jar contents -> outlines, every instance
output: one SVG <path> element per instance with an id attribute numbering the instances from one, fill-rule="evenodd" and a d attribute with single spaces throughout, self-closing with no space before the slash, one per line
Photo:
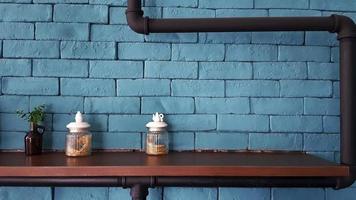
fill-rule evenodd
<path id="1" fill-rule="evenodd" d="M 69 130 L 69 131 L 66 136 L 66 145 L 65 152 L 67 156 L 73 156 L 71 157 L 82 156 L 87 156 L 91 154 L 92 144 L 92 136 L 90 132 L 88 130 L 90 126 L 88 123 L 83 121 L 83 119 L 82 114 L 78 111 L 75 118 L 75 122 L 72 122 L 66 126 Z"/>
<path id="2" fill-rule="evenodd" d="M 91 143 L 92 137 L 90 134 L 84 133 L 71 133 L 66 135 L 66 155 L 69 156 L 87 156 L 91 154 Z"/>
<path id="3" fill-rule="evenodd" d="M 168 148 L 168 134 L 166 131 L 165 133 L 159 132 L 149 132 L 147 135 L 146 149 L 146 153 L 150 155 L 161 155 L 168 154 L 169 149 Z"/>
<path id="4" fill-rule="evenodd" d="M 149 155 L 163 155 L 168 154 L 169 150 L 169 136 L 167 130 L 166 132 L 166 127 L 169 125 L 163 121 L 165 115 L 157 113 L 155 114 L 154 114 L 152 119 L 153 121 L 148 123 L 146 126 L 148 128 L 148 132 L 146 138 L 146 153 Z"/>

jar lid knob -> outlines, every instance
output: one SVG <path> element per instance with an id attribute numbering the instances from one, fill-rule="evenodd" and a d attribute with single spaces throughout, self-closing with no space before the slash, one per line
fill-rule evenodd
<path id="1" fill-rule="evenodd" d="M 77 132 L 83 129 L 88 129 L 90 126 L 90 124 L 84 121 L 83 118 L 83 117 L 80 111 L 77 111 L 76 115 L 75 116 L 75 122 L 73 122 L 69 123 L 66 127 L 72 132 Z"/>
<path id="2" fill-rule="evenodd" d="M 164 114 L 156 112 L 157 113 L 153 114 L 152 120 L 155 122 L 164 122 Z"/>

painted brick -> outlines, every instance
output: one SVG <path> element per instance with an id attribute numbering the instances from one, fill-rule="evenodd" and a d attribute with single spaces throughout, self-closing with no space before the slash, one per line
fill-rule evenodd
<path id="1" fill-rule="evenodd" d="M 311 197 L 312 197 L 313 200 L 324 200 L 324 189 L 320 188 L 273 188 L 272 191 L 272 196 L 273 200 L 294 200 L 307 199 Z"/>
<path id="2" fill-rule="evenodd" d="M 334 80 L 339 80 L 339 64 L 337 63 L 319 63 L 311 62 L 309 63 L 308 64 L 308 77 L 309 79 Z"/>
<path id="3" fill-rule="evenodd" d="M 134 149 L 138 150 L 141 149 L 141 134 L 139 133 L 119 133 L 105 132 L 101 132 L 99 133 L 94 133 L 93 136 L 93 148 L 96 149 L 116 149 L 114 150 L 121 149 Z"/>
<path id="4" fill-rule="evenodd" d="M 0 20 L 3 21 L 19 21 L 24 22 L 43 21 L 50 21 L 52 17 L 52 7 L 49 5 L 27 4 L 1 4 L 0 7 Z"/>
<path id="5" fill-rule="evenodd" d="M 46 132 L 43 136 L 43 149 L 54 150 L 52 149 L 64 151 L 65 147 L 66 141 L 65 142 L 67 132 Z"/>
<path id="6" fill-rule="evenodd" d="M 178 2 L 174 0 L 145 0 L 145 5 L 148 6 L 152 6 L 169 7 L 197 7 L 198 3 L 198 0 L 182 0 Z"/>
<path id="7" fill-rule="evenodd" d="M 30 99 L 30 108 L 31 110 L 36 106 L 43 104 L 47 105 L 46 106 L 46 112 L 53 113 L 76 113 L 74 112 L 79 111 L 83 110 L 83 98 L 81 97 L 74 97 L 54 96 L 50 97 L 38 96 L 31 96 Z"/>
<path id="8" fill-rule="evenodd" d="M 199 3 L 199 7 L 206 8 L 253 8 L 253 1 L 245 0 L 237 0 L 239 1 L 233 0 L 223 0 L 219 1 L 211 0 L 200 0 Z"/>
<path id="9" fill-rule="evenodd" d="M 55 77 L 87 77 L 88 75 L 88 61 L 77 60 L 51 59 L 39 59 L 37 60 L 33 60 L 33 76 Z"/>
<path id="10" fill-rule="evenodd" d="M 127 5 L 127 1 L 123 0 L 89 0 L 89 3 L 92 4 L 99 4 L 110 5 L 125 6 Z"/>
<path id="11" fill-rule="evenodd" d="M 276 81 L 254 80 L 243 80 L 241 81 L 226 81 L 226 96 L 231 97 L 231 96 L 260 97 L 272 97 L 279 96 L 279 83 Z"/>
<path id="12" fill-rule="evenodd" d="M 254 71 L 254 79 L 306 79 L 307 77 L 307 67 L 306 63 L 302 62 L 255 62 L 257 63 L 253 63 Z"/>
<path id="13" fill-rule="evenodd" d="M 31 61 L 26 59 L 1 59 L 0 62 L 0 67 L 1 65 L 0 72 L 0 76 L 30 76 L 31 74 Z"/>
<path id="14" fill-rule="evenodd" d="M 322 130 L 322 118 L 319 116 L 271 116 L 271 130 L 274 132 L 321 132 Z"/>
<path id="15" fill-rule="evenodd" d="M 177 151 L 181 151 L 194 150 L 194 143 L 195 137 L 193 132 L 174 132 L 169 134 L 169 149 L 172 150 Z"/>
<path id="16" fill-rule="evenodd" d="M 249 99 L 247 98 L 196 98 L 195 100 L 196 108 L 195 112 L 198 113 L 213 113 L 230 114 L 228 113 L 237 114 L 246 114 L 250 113 L 250 108 Z"/>
<path id="17" fill-rule="evenodd" d="M 326 189 L 326 199 L 329 200 L 340 200 L 338 199 L 347 200 L 353 200 L 355 196 L 356 188 L 348 188 L 340 190 Z"/>
<path id="18" fill-rule="evenodd" d="M 7 95 L 3 95 L 1 96 L 0 97 L 0 112 L 16 112 L 16 110 L 22 110 L 26 113 L 29 109 L 29 98 L 26 96 L 17 96 Z"/>
<path id="19" fill-rule="evenodd" d="M 127 24 L 126 16 L 125 11 L 126 11 L 126 7 L 110 7 L 110 24 Z M 162 14 L 161 8 L 151 7 L 144 7 L 143 9 L 144 13 L 146 16 L 150 16 L 150 18 L 161 18 Z M 136 34 L 133 30 L 131 34 Z M 114 0 L 112 1 L 116 1 L 116 2 L 118 1 Z M 126 2 L 126 0 L 125 0 L 125 4 Z"/>
<path id="20" fill-rule="evenodd" d="M 232 200 L 232 199 L 236 200 L 245 199 L 264 200 L 270 200 L 270 189 L 266 188 L 219 188 L 219 200 Z"/>
<path id="21" fill-rule="evenodd" d="M 224 58 L 224 54 L 225 50 L 224 45 L 220 44 L 173 44 L 172 47 L 172 60 L 187 61 L 222 61 Z"/>
<path id="22" fill-rule="evenodd" d="M 115 82 L 114 80 L 102 79 L 88 79 L 68 78 L 62 78 L 61 81 L 61 94 L 63 95 L 78 96 L 115 96 Z"/>
<path id="23" fill-rule="evenodd" d="M 34 3 L 88 3 L 88 0 L 33 0 Z"/>
<path id="24" fill-rule="evenodd" d="M 163 18 L 199 18 L 197 17 L 204 18 L 215 17 L 215 11 L 210 9 L 206 9 L 188 8 L 163 8 Z"/>
<path id="25" fill-rule="evenodd" d="M 183 188 L 173 187 L 169 187 L 164 189 L 163 198 L 165 200 L 178 200 L 189 199 L 193 196 L 195 200 L 216 200 L 217 198 L 217 189 L 213 188 Z"/>
<path id="26" fill-rule="evenodd" d="M 201 64 L 200 62 L 199 73 L 199 79 L 252 79 L 252 64 L 250 63 L 245 63 L 223 62 L 202 62 Z"/>
<path id="27" fill-rule="evenodd" d="M 254 98 L 252 99 L 251 100 L 251 112 L 257 114 L 288 115 L 292 115 L 303 114 L 303 99 L 301 98 Z"/>
<path id="28" fill-rule="evenodd" d="M 269 9 L 269 16 L 277 17 L 294 16 L 320 16 L 322 15 L 321 11 L 314 10 L 310 10 L 292 9 Z"/>
<path id="29" fill-rule="evenodd" d="M 33 1 L 31 0 L 0 0 L 1 3 L 30 3 Z"/>
<path id="30" fill-rule="evenodd" d="M 12 131 L 10 132 L 17 131 L 28 131 L 29 127 L 29 126 L 28 122 L 24 120 L 19 118 L 16 114 L 10 114 L 0 113 L 0 130 L 3 131 Z"/>
<path id="31" fill-rule="evenodd" d="M 110 115 L 109 118 L 109 131 L 112 132 L 145 132 L 147 131 L 145 126 L 151 119 L 152 115 Z"/>
<path id="32" fill-rule="evenodd" d="M 215 130 L 216 128 L 216 116 L 214 115 L 200 115 L 194 114 L 196 115 L 172 115 L 166 116 L 167 120 L 167 122 L 169 125 L 168 129 L 171 131 L 204 131 Z"/>
<path id="33" fill-rule="evenodd" d="M 181 43 L 193 43 L 197 42 L 198 37 L 196 36 L 199 34 L 195 33 L 160 33 L 156 34 L 152 33 L 154 34 L 145 35 L 145 41 L 154 42 L 162 42 Z"/>
<path id="34" fill-rule="evenodd" d="M 197 96 L 204 97 L 223 97 L 224 95 L 224 81 L 212 80 L 173 80 L 172 83 L 172 96 L 186 96 L 199 97 Z"/>
<path id="35" fill-rule="evenodd" d="M 333 85 L 333 97 L 335 98 L 339 98 L 340 96 L 340 83 L 338 82 L 334 82 Z"/>
<path id="36" fill-rule="evenodd" d="M 216 12 L 216 17 L 259 17 L 268 16 L 268 11 L 265 9 L 217 9 Z"/>
<path id="37" fill-rule="evenodd" d="M 229 61 L 276 61 L 277 59 L 277 46 L 269 45 L 247 45 L 242 44 L 240 45 L 227 45 L 226 56 L 226 60 Z"/>
<path id="38" fill-rule="evenodd" d="M 88 40 L 89 38 L 89 26 L 88 24 L 78 23 L 36 23 L 36 39 L 42 40 Z"/>
<path id="39" fill-rule="evenodd" d="M 249 149 L 264 150 L 277 150 L 300 151 L 302 150 L 303 138 L 302 134 L 279 133 L 274 134 L 274 133 L 265 134 L 263 133 L 261 134 L 257 133 L 253 133 L 249 135 Z"/>
<path id="40" fill-rule="evenodd" d="M 108 7 L 103 5 L 80 5 L 60 4 L 56 4 L 54 7 L 54 13 L 53 20 L 57 22 L 78 22 L 99 23 L 107 23 L 108 21 Z"/>
<path id="41" fill-rule="evenodd" d="M 176 97 L 143 97 L 142 100 L 141 112 L 149 114 L 157 112 L 163 113 L 176 114 L 189 114 L 194 112 L 194 99 L 192 98 Z"/>
<path id="42" fill-rule="evenodd" d="M 169 60 L 171 57 L 171 46 L 170 44 L 148 43 L 119 43 L 118 46 L 118 58 L 120 59 L 147 60 Z"/>
<path id="43" fill-rule="evenodd" d="M 252 35 L 252 43 L 261 44 L 281 44 L 298 45 L 302 45 L 304 42 L 304 33 L 302 32 L 253 32 Z"/>
<path id="44" fill-rule="evenodd" d="M 140 99 L 137 97 L 128 98 L 122 97 L 94 97 L 92 98 L 85 98 L 84 109 L 85 113 L 127 113 L 139 113 L 140 111 Z"/>
<path id="45" fill-rule="evenodd" d="M 233 32 L 231 33 L 199 33 L 199 42 L 202 43 L 219 43 L 238 44 L 251 43 L 251 33 L 247 32 Z"/>
<path id="46" fill-rule="evenodd" d="M 1 187 L 0 190 L 0 199 L 22 200 L 25 196 L 27 199 L 46 200 L 51 200 L 51 188 L 49 187 Z"/>
<path id="47" fill-rule="evenodd" d="M 280 46 L 279 49 L 279 53 L 278 60 L 281 61 L 306 61 L 325 62 L 329 62 L 330 60 L 330 48 L 328 47 L 312 46 Z"/>
<path id="48" fill-rule="evenodd" d="M 198 132 L 200 133 L 196 133 L 195 141 L 196 149 L 203 150 L 211 149 L 218 150 L 240 150 L 247 149 L 248 145 L 248 134 L 240 133 L 230 133 L 210 132 Z"/>
<path id="49" fill-rule="evenodd" d="M 309 1 L 307 0 L 300 0 L 296 2 L 293 0 L 255 0 L 255 7 L 258 8 L 292 8 L 303 9 L 307 9 L 309 6 Z"/>
<path id="50" fill-rule="evenodd" d="M 331 0 L 310 0 L 310 8 L 314 9 L 327 10 L 347 11 L 355 11 L 356 3 L 356 2 L 352 1 L 344 0 L 340 0 L 336 2 L 335 2 Z"/>
<path id="51" fill-rule="evenodd" d="M 339 133 L 340 131 L 340 119 L 339 117 L 331 116 L 324 116 L 323 119 L 323 124 L 324 132 L 331 133 Z"/>
<path id="52" fill-rule="evenodd" d="M 127 24 L 126 16 L 125 14 L 126 8 L 124 7 L 110 7 L 109 10 L 109 16 L 110 24 Z"/>
<path id="53" fill-rule="evenodd" d="M 339 62 L 340 60 L 340 52 L 339 47 L 334 47 L 332 48 L 331 49 L 331 62 Z"/>
<path id="54" fill-rule="evenodd" d="M 96 131 L 100 132 L 104 132 L 108 130 L 108 116 L 106 115 L 90 114 L 86 114 L 83 116 L 85 121 L 86 121 L 91 125 L 90 130 L 91 131 L 96 132 Z M 53 130 L 56 131 L 69 131 L 66 127 L 66 125 L 75 120 L 75 113 L 71 113 L 73 114 L 54 114 L 53 117 Z"/>
<path id="55" fill-rule="evenodd" d="M 217 130 L 222 131 L 249 131 L 264 132 L 268 132 L 269 130 L 269 118 L 268 116 L 258 115 L 219 115 L 217 119 Z"/>
<path id="56" fill-rule="evenodd" d="M 304 114 L 311 115 L 339 115 L 340 113 L 340 101 L 339 99 L 323 98 L 305 98 L 304 105 Z"/>
<path id="57" fill-rule="evenodd" d="M 54 198 L 57 200 L 69 200 L 67 199 L 76 200 L 80 200 L 84 199 L 89 200 L 100 200 L 107 199 L 108 197 L 108 188 L 99 188 L 81 187 L 83 188 L 78 187 L 74 188 L 75 187 L 56 187 L 55 190 L 54 194 Z"/>
<path id="58" fill-rule="evenodd" d="M 196 79 L 198 75 L 198 63 L 196 62 L 185 62 L 163 61 L 146 61 L 145 64 L 145 72 L 144 76 L 147 78 L 167 78 Z"/>
<path id="59" fill-rule="evenodd" d="M 59 87 L 57 78 L 41 78 L 25 77 L 21 78 L 17 77 L 4 77 L 6 78 L 2 78 L 2 92 L 3 94 L 28 95 L 58 95 Z"/>
<path id="60" fill-rule="evenodd" d="M 330 81 L 313 81 L 307 80 L 309 81 L 301 80 L 282 80 L 280 81 L 281 89 L 281 96 L 286 97 L 327 97 L 331 96 L 332 90 L 332 86 Z"/>
<path id="61" fill-rule="evenodd" d="M 306 32 L 305 40 L 305 44 L 307 45 L 311 45 L 328 46 L 337 46 L 339 43 L 337 39 L 337 37 L 335 33 L 331 33 L 327 32 L 323 31 L 325 32 Z"/>
<path id="62" fill-rule="evenodd" d="M 304 151 L 338 151 L 339 149 L 339 141 L 340 139 L 339 134 L 305 134 L 304 137 Z"/>
<path id="63" fill-rule="evenodd" d="M 91 28 L 91 35 L 90 37 L 92 41 L 115 41 L 136 42 L 140 42 L 144 41 L 144 37 L 142 35 L 138 34 L 132 34 L 132 30 L 127 26 L 121 25 L 92 25 Z"/>
<path id="64" fill-rule="evenodd" d="M 64 58 L 86 59 L 115 59 L 116 55 L 115 43 L 113 42 L 87 42 L 67 41 L 63 41 L 65 42 L 61 42 L 61 57 Z"/>
<path id="65" fill-rule="evenodd" d="M 0 147 L 1 149 L 14 150 L 14 149 L 19 150 L 23 150 L 24 148 L 24 144 L 23 140 L 25 136 L 26 133 L 24 132 L 11 132 L 7 131 L 5 132 L 0 132 Z M 4 198 L 3 197 L 1 193 L 1 188 L 0 190 L 0 199 Z"/>
<path id="66" fill-rule="evenodd" d="M 34 25 L 30 23 L 21 23 L 5 22 L 1 22 L 0 25 L 0 39 L 33 39 L 34 37 Z"/>
<path id="67" fill-rule="evenodd" d="M 142 78 L 143 76 L 143 64 L 142 62 L 130 61 L 103 61 L 99 60 L 101 61 L 90 61 L 89 75 L 90 77 L 99 78 Z"/>
<path id="68" fill-rule="evenodd" d="M 59 43 L 55 41 L 43 41 L 23 40 L 7 40 L 3 42 L 3 57 L 27 58 L 58 58 L 59 56 Z"/>
<path id="69" fill-rule="evenodd" d="M 162 79 L 142 79 L 130 80 L 126 79 L 128 80 L 117 80 L 117 92 L 118 96 L 154 96 L 169 95 L 170 93 L 170 80 Z"/>

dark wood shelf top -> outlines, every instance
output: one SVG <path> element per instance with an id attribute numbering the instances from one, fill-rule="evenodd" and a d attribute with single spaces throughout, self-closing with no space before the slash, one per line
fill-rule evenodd
<path id="1" fill-rule="evenodd" d="M 267 153 L 255 153 L 251 152 L 241 153 L 223 153 L 201 152 L 172 152 L 165 156 L 149 156 L 140 152 L 97 152 L 89 157 L 78 157 L 76 158 L 66 157 L 63 152 L 49 153 L 33 156 L 26 156 L 21 152 L 2 152 L 0 155 L 0 177 L 103 177 L 126 176 L 195 176 L 199 177 L 203 176 L 244 177 L 338 177 L 349 176 L 349 167 L 330 162 L 313 156 L 295 152 L 289 153 L 279 153 L 275 152 Z"/>

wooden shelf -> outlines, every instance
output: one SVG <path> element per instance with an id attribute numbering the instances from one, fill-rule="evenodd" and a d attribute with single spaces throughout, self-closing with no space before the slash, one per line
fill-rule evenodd
<path id="1" fill-rule="evenodd" d="M 30 156 L 26 156 L 21 152 L 11 153 L 4 152 L 0 154 L 0 177 L 104 177 L 127 176 L 158 176 L 163 177 L 167 176 L 182 177 L 186 176 L 205 177 L 345 177 L 350 176 L 349 167 L 326 161 L 311 155 L 307 155 L 303 153 L 239 153 L 183 152 L 173 152 L 165 156 L 147 156 L 146 154 L 138 152 L 126 152 L 128 153 L 108 152 L 94 153 L 89 157 L 85 157 L 75 158 L 67 157 L 62 153 L 43 153 L 42 155 Z"/>

